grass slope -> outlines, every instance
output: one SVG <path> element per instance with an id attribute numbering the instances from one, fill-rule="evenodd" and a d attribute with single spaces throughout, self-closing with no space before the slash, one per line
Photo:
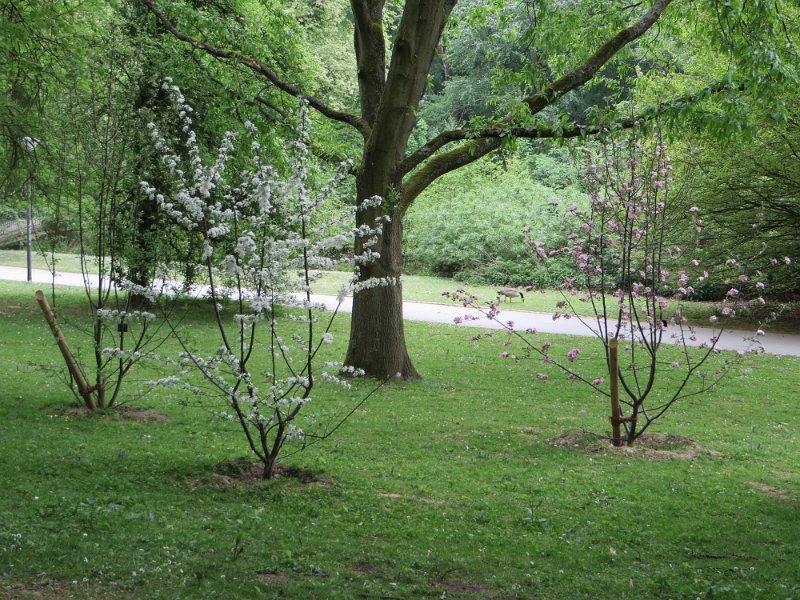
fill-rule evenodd
<path id="1" fill-rule="evenodd" d="M 497 360 L 501 339 L 470 342 L 470 332 L 447 326 L 408 323 L 406 339 L 424 380 L 388 386 L 327 441 L 283 458 L 285 462 L 325 472 L 331 480 L 308 484 L 290 478 L 229 487 L 213 476 L 214 464 L 247 455 L 241 433 L 195 406 L 182 407 L 176 391 L 162 390 L 140 398 L 135 384 L 125 399 L 168 416 L 163 422 L 133 422 L 107 415 L 75 416 L 63 413 L 72 401 L 66 389 L 40 366 L 61 368 L 60 355 L 26 285 L 0 283 L 0 475 L 0 596 L 11 598 L 692 598 L 784 598 L 800 596 L 800 472 L 799 360 L 791 358 L 747 357 L 718 391 L 679 406 L 660 423 L 659 430 L 687 436 L 720 453 L 693 460 L 659 461 L 617 452 L 584 453 L 547 442 L 556 434 L 575 429 L 606 431 L 608 407 L 600 395 L 554 376 L 544 385 L 534 375 L 546 366 Z M 352 405 L 355 395 L 321 390 L 306 410 L 311 419 L 326 422 Z M 186 319 L 198 344 L 213 347 L 208 315 L 196 308 Z M 58 306 L 74 325 L 81 325 L 80 290 L 64 290 Z M 330 357 L 342 356 L 348 321 L 340 319 Z M 582 366 L 590 372 L 602 369 L 597 355 L 587 350 Z M 565 352 L 575 340 L 549 335 L 557 352 Z M 76 328 L 64 326 L 70 345 L 82 348 Z"/>

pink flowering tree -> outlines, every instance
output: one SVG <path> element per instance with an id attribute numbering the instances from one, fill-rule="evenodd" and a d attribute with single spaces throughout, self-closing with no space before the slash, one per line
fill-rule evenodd
<path id="1" fill-rule="evenodd" d="M 547 367 L 536 378 L 546 382 L 553 367 L 561 371 L 568 379 L 581 381 L 612 400 L 612 426 L 624 428 L 624 434 L 613 441 L 631 444 L 678 401 L 713 390 L 729 369 L 733 357 L 720 355 L 717 345 L 729 320 L 713 315 L 707 327 L 695 328 L 683 313 L 683 301 L 692 297 L 695 285 L 712 277 L 692 255 L 702 226 L 698 208 L 688 205 L 684 188 L 677 188 L 664 141 L 658 132 L 644 141 L 631 135 L 621 138 L 608 135 L 599 139 L 597 148 L 586 150 L 583 178 L 590 205 L 585 209 L 569 204 L 562 219 L 568 242 L 560 248 L 546 248 L 527 227 L 523 229 L 531 251 L 544 264 L 558 256 L 572 264 L 572 273 L 563 283 L 553 319 L 579 319 L 603 347 L 607 365 L 602 373 L 581 373 L 582 351 L 578 346 L 556 355 L 549 341 L 539 342 L 536 330 L 519 331 L 512 323 L 501 320 L 496 302 L 481 308 L 476 298 L 460 290 L 452 297 L 468 306 L 480 308 L 484 315 L 502 324 L 508 335 L 501 357 L 514 360 L 538 357 Z M 748 302 L 763 303 L 763 283 L 759 270 L 750 272 L 734 258 L 724 266 L 735 271 L 724 279 L 729 285 L 725 299 L 718 307 L 721 316 L 734 318 L 738 306 Z M 761 351 L 756 336 L 751 337 L 750 351 Z M 676 244 L 686 242 L 688 252 Z"/>
<path id="2" fill-rule="evenodd" d="M 297 137 L 286 148 L 290 172 L 284 175 L 262 161 L 255 125 L 246 123 L 250 166 L 232 175 L 226 170 L 238 135 L 227 133 L 215 157 L 207 162 L 197 144 L 192 121 L 193 110 L 169 79 L 163 86 L 173 96 L 184 134 L 184 149 L 177 153 L 154 125 L 150 125 L 152 137 L 173 179 L 170 194 L 142 181 L 142 188 L 174 222 L 199 239 L 202 252 L 200 268 L 206 284 L 200 291 L 210 299 L 217 331 L 217 349 L 209 355 L 194 349 L 178 334 L 183 351 L 177 360 L 168 360 L 174 372 L 153 384 L 179 386 L 207 406 L 212 397 L 218 400 L 212 411 L 220 417 L 239 424 L 249 447 L 263 465 L 263 477 L 269 479 L 275 475 L 278 455 L 288 442 L 328 436 L 332 429 L 318 435 L 302 430 L 297 421 L 303 407 L 310 403 L 320 380 L 350 388 L 350 378 L 364 373 L 335 362 L 320 363 L 320 349 L 333 341 L 331 326 L 339 306 L 330 313 L 312 299 L 312 289 L 319 269 L 331 269 L 357 236 L 364 251 L 354 259 L 358 268 L 374 259 L 373 246 L 388 216 L 380 219 L 371 226 L 352 227 L 355 212 L 378 206 L 380 198 L 369 198 L 349 211 L 331 211 L 324 207 L 336 197 L 337 186 L 351 165 L 343 163 L 337 174 L 317 191 L 311 188 L 309 162 L 309 119 L 306 107 L 302 105 Z M 359 281 L 360 287 L 394 284 L 388 280 Z M 339 305 L 347 292 L 340 293 Z"/>

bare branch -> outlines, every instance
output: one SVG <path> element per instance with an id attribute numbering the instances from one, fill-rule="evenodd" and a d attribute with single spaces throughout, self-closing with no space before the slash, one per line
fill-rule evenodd
<path id="1" fill-rule="evenodd" d="M 178 39 L 210 55 L 221 59 L 232 60 L 263 76 L 280 90 L 294 97 L 304 99 L 313 108 L 329 119 L 349 124 L 360 132 L 365 138 L 369 135 L 370 127 L 365 121 L 354 115 L 333 109 L 318 99 L 304 92 L 299 88 L 278 76 L 276 72 L 256 59 L 239 52 L 222 49 L 192 37 L 178 30 L 162 11 L 150 0 L 141 0 L 171 34 Z"/>

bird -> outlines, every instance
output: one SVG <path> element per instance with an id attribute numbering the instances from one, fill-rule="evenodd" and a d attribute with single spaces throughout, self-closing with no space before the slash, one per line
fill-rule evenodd
<path id="1" fill-rule="evenodd" d="M 515 289 L 509 288 L 501 288 L 503 289 L 497 290 L 498 300 L 503 296 L 506 300 L 510 300 L 512 298 L 520 297 L 524 303 L 524 295 L 519 291 Z"/>

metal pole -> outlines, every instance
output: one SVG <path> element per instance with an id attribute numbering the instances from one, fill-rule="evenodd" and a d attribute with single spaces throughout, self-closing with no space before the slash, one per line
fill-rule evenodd
<path id="1" fill-rule="evenodd" d="M 27 246 L 27 281 L 32 283 L 32 246 L 33 232 L 32 209 L 33 189 L 31 177 L 29 175 L 27 183 L 28 200 L 27 211 L 27 230 L 26 234 Z"/>

